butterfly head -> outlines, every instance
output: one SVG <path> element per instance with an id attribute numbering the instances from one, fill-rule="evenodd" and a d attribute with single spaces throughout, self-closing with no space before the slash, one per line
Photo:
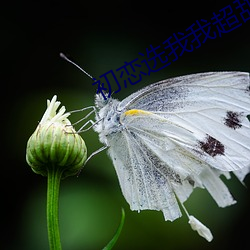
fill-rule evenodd
<path id="1" fill-rule="evenodd" d="M 99 93 L 95 95 L 95 104 L 96 108 L 100 110 L 102 108 L 108 104 L 112 99 L 111 97 L 109 98 L 108 99 L 108 94 L 106 93 Z"/>

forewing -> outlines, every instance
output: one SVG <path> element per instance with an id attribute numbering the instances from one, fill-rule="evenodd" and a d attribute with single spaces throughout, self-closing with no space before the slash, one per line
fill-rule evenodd
<path id="1" fill-rule="evenodd" d="M 249 74 L 244 72 L 210 72 L 206 73 L 192 74 L 168 79 L 152 84 L 132 94 L 120 102 L 118 109 L 122 110 L 137 109 L 156 111 L 173 112 L 176 110 L 180 110 L 186 107 L 189 102 L 190 106 L 194 103 L 199 101 L 199 95 L 202 90 L 205 91 L 209 88 L 221 88 L 223 89 L 228 88 L 232 90 L 239 89 L 241 90 L 241 98 L 242 96 L 242 92 L 245 93 L 244 99 L 249 98 L 250 87 L 249 86 Z M 235 92 L 236 99 L 241 99 Z"/>
<path id="2" fill-rule="evenodd" d="M 168 136 L 186 150 L 190 152 L 212 167 L 225 171 L 236 171 L 237 175 L 241 180 L 248 170 L 241 171 L 244 169 L 249 169 L 250 163 L 249 157 L 250 153 L 250 123 L 246 116 L 250 113 L 250 105 L 249 74 L 240 72 L 213 72 L 184 76 L 166 80 L 149 86 L 139 91 L 127 98 L 120 104 L 120 108 L 127 110 L 133 109 L 150 111 L 152 113 L 167 120 L 168 124 L 171 124 L 166 132 Z M 192 139 L 188 142 L 183 135 L 189 131 L 192 135 Z M 136 117 L 130 119 L 135 121 Z"/>

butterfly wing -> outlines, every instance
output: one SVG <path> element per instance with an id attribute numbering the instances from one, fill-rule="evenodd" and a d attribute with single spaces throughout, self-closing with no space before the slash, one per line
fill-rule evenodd
<path id="1" fill-rule="evenodd" d="M 181 213 L 173 190 L 171 186 L 169 176 L 164 177 L 160 175 L 154 165 L 156 162 L 152 160 L 150 156 L 143 149 L 143 141 L 137 141 L 138 137 L 133 137 L 129 131 L 125 131 L 121 134 L 113 135 L 111 140 L 109 141 L 110 145 L 108 151 L 116 170 L 123 195 L 130 205 L 131 210 L 136 210 L 138 211 L 147 209 L 154 210 L 159 210 L 163 211 L 165 218 L 172 221 L 181 216 Z"/>
<path id="2" fill-rule="evenodd" d="M 167 221 L 177 219 L 181 214 L 176 197 L 183 203 L 189 196 L 195 187 L 206 188 L 220 207 L 225 207 L 235 202 L 226 186 L 220 178 L 221 173 L 229 177 L 228 171 L 234 171 L 237 177 L 242 181 L 250 169 L 250 124 L 246 116 L 250 113 L 250 96 L 249 77 L 247 73 L 235 72 L 220 72 L 191 75 L 166 80 L 149 86 L 133 94 L 118 104 L 117 111 L 122 113 L 120 117 L 120 123 L 124 129 L 119 132 L 109 134 L 107 138 L 109 149 L 109 153 L 113 161 L 118 176 L 122 191 L 132 210 L 141 210 L 145 209 L 162 210 Z"/>
<path id="3" fill-rule="evenodd" d="M 134 140 L 134 145 L 130 145 L 133 155 L 131 154 L 132 159 L 136 158 L 138 162 L 130 167 L 139 166 L 148 174 L 140 176 L 146 186 L 150 191 L 154 183 L 157 183 L 157 190 L 166 188 L 175 193 L 180 201 L 183 202 L 187 199 L 195 187 L 206 188 L 221 208 L 232 204 L 235 202 L 226 186 L 219 177 L 221 172 L 213 168 L 207 162 L 200 158 L 200 154 L 193 150 L 196 139 L 196 135 L 189 130 L 184 129 L 172 123 L 169 123 L 167 119 L 161 117 L 150 113 L 142 112 L 135 115 L 125 113 L 121 118 L 121 123 L 126 124 L 126 130 L 128 141 Z M 161 204 L 161 198 L 155 195 L 155 204 L 160 204 L 162 206 L 155 205 L 158 209 L 163 211 L 166 219 L 170 219 L 164 211 L 173 210 L 170 206 L 165 206 L 165 204 Z M 154 179 L 149 182 L 148 178 Z M 147 162 L 142 165 L 142 161 Z"/>
<path id="4" fill-rule="evenodd" d="M 210 72 L 204 73 L 192 74 L 168 79 L 152 84 L 132 94 L 119 103 L 118 110 L 131 109 L 138 109 L 156 111 L 169 111 L 169 112 L 177 110 L 187 106 L 188 101 L 192 103 L 200 101 L 199 95 L 202 89 L 205 91 L 209 88 L 222 88 L 224 91 L 226 87 L 232 90 L 240 90 L 240 97 L 244 92 L 244 99 L 249 99 L 250 92 L 249 79 L 249 74 L 244 72 Z M 236 99 L 241 99 L 235 92 Z M 205 101 L 203 98 L 201 104 Z M 209 92 L 206 96 L 208 97 Z"/>
<path id="5" fill-rule="evenodd" d="M 188 143 L 195 139 L 193 134 L 180 128 L 168 123 L 166 119 L 154 115 L 142 113 L 136 116 L 124 115 L 121 118 L 121 122 L 126 124 L 126 129 L 118 134 L 113 134 L 109 141 L 110 146 L 108 151 L 115 167 L 123 194 L 129 204 L 132 210 L 143 210 L 147 209 L 154 210 L 161 210 L 166 220 L 172 221 L 181 216 L 181 214 L 176 197 L 182 202 L 186 200 L 192 192 L 195 187 L 206 188 L 215 200 L 219 206 L 224 207 L 236 203 L 226 186 L 219 177 L 220 173 L 218 170 L 212 169 L 207 163 L 202 161 L 177 143 L 174 142 L 166 131 L 173 130 L 181 136 Z"/>
<path id="6" fill-rule="evenodd" d="M 159 82 L 145 88 L 135 93 L 121 102 L 119 108 L 123 110 L 142 110 L 150 112 L 164 118 L 176 128 L 182 128 L 181 131 L 190 131 L 193 135 L 193 139 L 189 142 L 185 141 L 182 135 L 174 129 L 167 134 L 180 145 L 194 154 L 214 168 L 224 171 L 238 171 L 238 176 L 241 175 L 241 179 L 244 174 L 240 174 L 240 170 L 244 168 L 248 169 L 250 165 L 249 157 L 250 149 L 250 124 L 246 116 L 250 113 L 250 96 L 249 77 L 248 73 L 236 72 L 207 73 L 197 74 L 174 78 Z M 135 116 L 131 120 L 136 121 Z"/>
<path id="7" fill-rule="evenodd" d="M 249 78 L 248 73 L 234 72 L 221 72 L 190 75 L 163 81 L 147 87 L 133 94 L 121 102 L 117 108 L 123 112 L 120 118 L 120 123 L 126 128 L 120 133 L 112 136 L 109 152 L 115 166 L 124 196 L 133 210 L 151 209 L 163 211 L 166 220 L 174 220 L 181 215 L 175 196 L 183 203 L 189 196 L 195 187 L 206 188 L 220 207 L 224 207 L 236 203 L 220 177 L 223 173 L 229 179 L 228 171 L 234 171 L 237 177 L 242 181 L 250 169 L 250 124 L 246 116 L 250 113 Z"/>

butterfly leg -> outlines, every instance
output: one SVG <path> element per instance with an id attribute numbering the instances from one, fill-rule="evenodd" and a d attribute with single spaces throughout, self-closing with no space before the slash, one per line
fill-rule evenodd
<path id="1" fill-rule="evenodd" d="M 86 160 L 84 164 L 77 174 L 77 176 L 79 176 L 83 168 L 90 159 L 95 155 L 99 153 L 108 148 L 108 146 L 104 146 L 102 147 L 90 154 L 90 155 Z"/>
<path id="2" fill-rule="evenodd" d="M 82 112 L 89 109 L 92 109 L 89 113 L 79 120 L 73 124 L 72 125 L 74 126 L 80 123 L 88 118 L 94 113 L 96 116 L 97 114 L 97 112 L 95 106 L 88 106 L 90 107 L 86 107 L 78 110 L 71 111 L 70 114 L 78 112 Z M 81 126 L 78 130 L 77 133 L 79 133 L 87 131 L 93 127 L 93 126 L 97 123 L 91 120 L 89 120 Z M 84 128 L 89 124 L 90 124 L 92 125 L 87 128 Z"/>
<path id="3" fill-rule="evenodd" d="M 81 126 L 80 129 L 78 129 L 77 133 L 80 133 L 85 132 L 91 129 L 97 122 L 91 121 L 93 120 L 89 120 Z M 91 125 L 89 127 L 85 128 L 88 124 L 90 124 L 91 122 Z"/>
<path id="4" fill-rule="evenodd" d="M 70 111 L 70 114 L 78 112 L 82 112 L 88 109 L 92 109 L 90 112 L 78 121 L 72 125 L 75 125 L 79 123 L 88 118 L 91 114 L 95 113 L 96 115 L 96 108 L 93 106 L 88 106 L 90 107 L 86 107 L 78 110 Z"/>

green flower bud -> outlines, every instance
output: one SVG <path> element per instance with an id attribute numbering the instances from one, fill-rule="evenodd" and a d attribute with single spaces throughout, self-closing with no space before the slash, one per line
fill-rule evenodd
<path id="1" fill-rule="evenodd" d="M 70 122 L 67 118 L 71 113 L 65 113 L 66 109 L 63 105 L 57 113 L 56 112 L 61 102 L 56 101 L 57 96 L 54 96 L 51 101 L 47 100 L 47 109 L 44 114 L 41 121 L 34 132 L 29 139 L 27 144 L 26 159 L 27 162 L 35 173 L 47 176 L 50 168 L 54 168 L 56 170 L 62 171 L 62 177 L 65 177 L 77 174 L 83 165 L 87 157 L 87 151 L 85 143 L 79 134 L 77 134 Z"/>

